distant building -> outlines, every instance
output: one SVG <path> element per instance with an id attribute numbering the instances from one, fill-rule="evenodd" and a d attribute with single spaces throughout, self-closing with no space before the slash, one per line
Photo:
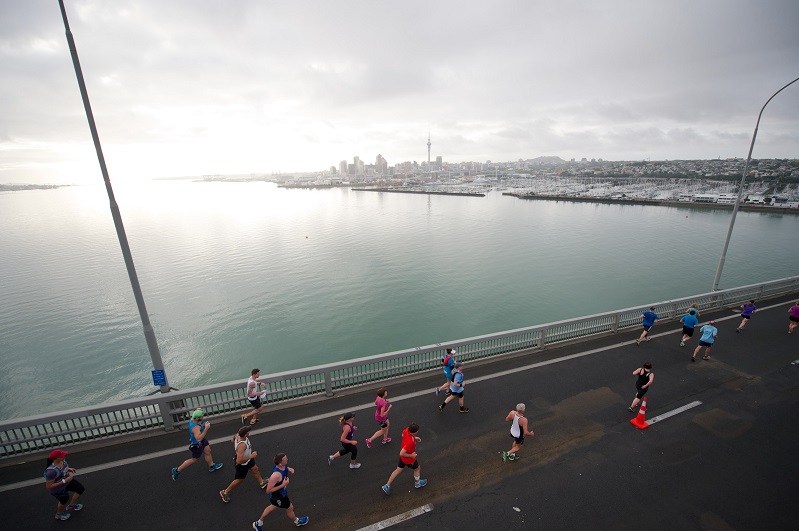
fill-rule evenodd
<path id="1" fill-rule="evenodd" d="M 384 175 L 388 174 L 388 165 L 386 159 L 379 153 L 376 157 L 375 168 L 376 173 Z"/>
<path id="2" fill-rule="evenodd" d="M 701 203 L 716 203 L 719 195 L 713 194 L 695 194 L 693 197 L 694 202 Z"/>

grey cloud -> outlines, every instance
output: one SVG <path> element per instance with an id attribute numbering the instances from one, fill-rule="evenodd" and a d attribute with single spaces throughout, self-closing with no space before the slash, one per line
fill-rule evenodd
<path id="1" fill-rule="evenodd" d="M 319 170 L 357 153 L 367 161 L 379 152 L 393 162 L 426 159 L 426 132 L 431 128 L 435 152 L 448 160 L 517 159 L 543 154 L 619 158 L 695 158 L 739 155 L 746 147 L 759 109 L 770 94 L 799 74 L 799 4 L 793 0 L 769 0 L 755 4 L 742 0 L 676 1 L 661 3 L 623 1 L 537 3 L 500 0 L 488 3 L 411 0 L 399 3 L 360 1 L 237 2 L 132 0 L 126 3 L 88 1 L 66 2 L 103 143 L 144 149 L 150 144 L 214 142 L 221 135 L 229 145 L 250 141 L 250 136 L 280 138 L 281 150 L 269 152 L 272 158 L 295 149 L 307 154 L 293 166 Z M 85 144 L 88 133 L 56 2 L 49 0 L 30 0 L 0 5 L 0 68 L 5 74 L 0 96 L 0 142 Z M 799 156 L 799 83 L 771 102 L 758 137 L 763 156 Z M 313 158 L 322 143 L 342 152 L 332 160 Z M 282 159 L 274 164 L 285 169 L 292 163 Z M 35 162 L 38 152 L 24 151 Z"/>

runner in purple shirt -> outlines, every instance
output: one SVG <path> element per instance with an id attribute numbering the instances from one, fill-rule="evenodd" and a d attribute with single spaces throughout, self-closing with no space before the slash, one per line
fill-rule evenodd
<path id="1" fill-rule="evenodd" d="M 742 320 L 736 331 L 738 334 L 743 330 L 747 323 L 750 319 L 753 313 L 757 312 L 757 309 L 754 303 L 754 300 L 751 300 L 747 303 L 741 305 L 742 311 L 741 316 Z"/>
<path id="2" fill-rule="evenodd" d="M 799 323 L 799 300 L 789 309 L 789 321 L 790 319 L 788 332 L 790 335 Z"/>

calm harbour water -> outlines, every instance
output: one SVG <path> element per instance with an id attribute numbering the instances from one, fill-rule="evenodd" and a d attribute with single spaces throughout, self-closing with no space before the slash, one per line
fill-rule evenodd
<path id="1" fill-rule="evenodd" d="M 731 211 L 519 200 L 493 192 L 482 198 L 360 192 L 347 189 L 286 190 L 269 183 L 204 183 L 184 181 L 155 181 L 114 187 L 144 295 L 171 385 L 181 388 L 245 378 L 254 366 L 268 373 L 447 341 L 710 291 L 731 215 Z M 5 419 L 143 395 L 153 390 L 150 359 L 102 184 L 35 191 L 0 193 L 0 368 L 4 376 L 0 392 L 0 418 Z M 739 211 L 720 287 L 727 288 L 799 274 L 799 216 Z"/>

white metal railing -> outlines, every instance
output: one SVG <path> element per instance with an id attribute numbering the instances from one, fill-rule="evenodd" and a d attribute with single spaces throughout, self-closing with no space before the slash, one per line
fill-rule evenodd
<path id="1" fill-rule="evenodd" d="M 542 350 L 550 345 L 615 333 L 639 326 L 642 309 L 655 306 L 662 321 L 678 319 L 689 305 L 695 303 L 700 310 L 714 310 L 737 305 L 749 299 L 759 300 L 799 292 L 799 276 L 630 308 L 480 336 L 284 372 L 260 378 L 267 386 L 266 404 L 277 403 L 304 397 L 330 397 L 338 390 L 369 384 L 439 368 L 446 347 L 457 347 L 459 360 L 465 361 L 495 357 L 523 351 Z M 244 380 L 240 380 L 145 397 L 0 422 L 0 458 L 40 451 L 56 447 L 108 438 L 147 430 L 176 428 L 187 423 L 190 412 L 201 406 L 209 417 L 244 410 L 249 407 L 244 395 Z"/>

